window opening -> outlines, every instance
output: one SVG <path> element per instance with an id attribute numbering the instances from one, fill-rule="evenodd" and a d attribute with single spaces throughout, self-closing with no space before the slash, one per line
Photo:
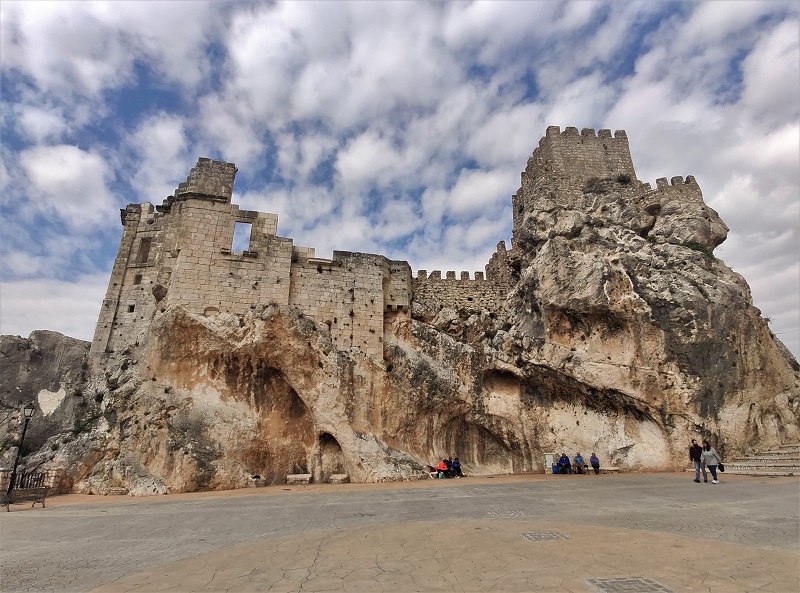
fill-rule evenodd
<path id="1" fill-rule="evenodd" d="M 137 263 L 144 264 L 148 262 L 149 258 L 149 253 L 151 246 L 152 238 L 142 238 L 140 241 Z"/>
<path id="2" fill-rule="evenodd" d="M 235 222 L 233 240 L 231 248 L 231 252 L 240 253 L 249 249 L 251 237 L 252 225 L 251 223 Z"/>
<path id="3" fill-rule="evenodd" d="M 129 313 L 133 313 L 135 310 L 135 305 L 128 305 L 128 311 Z"/>
<path id="4" fill-rule="evenodd" d="M 134 276 L 133 283 L 135 285 L 140 285 L 142 281 L 143 276 L 140 274 L 138 274 Z"/>

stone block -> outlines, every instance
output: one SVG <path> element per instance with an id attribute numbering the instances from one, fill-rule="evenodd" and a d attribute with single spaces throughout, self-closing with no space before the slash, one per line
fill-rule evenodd
<path id="1" fill-rule="evenodd" d="M 290 474 L 286 476 L 286 483 L 291 485 L 295 485 L 308 484 L 312 481 L 312 474 Z"/>
<path id="2" fill-rule="evenodd" d="M 348 474 L 334 474 L 329 477 L 328 482 L 332 484 L 341 484 L 350 482 Z"/>

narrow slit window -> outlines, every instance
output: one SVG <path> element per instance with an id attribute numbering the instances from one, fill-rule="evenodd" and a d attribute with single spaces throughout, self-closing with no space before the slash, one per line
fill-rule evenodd
<path id="1" fill-rule="evenodd" d="M 231 248 L 231 251 L 235 253 L 240 253 L 249 249 L 251 236 L 252 227 L 252 223 L 235 222 L 233 240 Z"/>

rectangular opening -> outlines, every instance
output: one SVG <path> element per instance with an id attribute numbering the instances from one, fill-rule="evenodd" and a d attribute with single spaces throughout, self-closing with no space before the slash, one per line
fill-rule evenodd
<path id="1" fill-rule="evenodd" d="M 249 250 L 252 228 L 252 223 L 235 222 L 233 240 L 231 248 L 234 253 L 240 253 Z"/>
<path id="2" fill-rule="evenodd" d="M 135 305 L 128 305 L 128 307 L 127 309 L 129 313 L 133 313 L 135 310 Z"/>
<path id="3" fill-rule="evenodd" d="M 135 285 L 140 285 L 142 281 L 142 277 L 144 277 L 140 274 L 138 274 L 134 276 L 133 283 Z"/>
<path id="4" fill-rule="evenodd" d="M 152 238 L 142 238 L 140 242 L 137 259 L 137 263 L 144 264 L 148 262 L 149 258 L 149 252 L 151 247 Z"/>

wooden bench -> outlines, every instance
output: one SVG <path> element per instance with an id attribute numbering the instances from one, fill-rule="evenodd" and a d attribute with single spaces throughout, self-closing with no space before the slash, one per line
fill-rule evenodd
<path id="1" fill-rule="evenodd" d="M 10 493 L 3 492 L 0 496 L 0 507 L 5 506 L 10 513 L 10 504 L 25 501 L 32 501 L 32 508 L 39 502 L 45 509 L 45 499 L 50 490 L 49 477 L 46 473 L 33 472 L 18 475 L 13 488 Z"/>

